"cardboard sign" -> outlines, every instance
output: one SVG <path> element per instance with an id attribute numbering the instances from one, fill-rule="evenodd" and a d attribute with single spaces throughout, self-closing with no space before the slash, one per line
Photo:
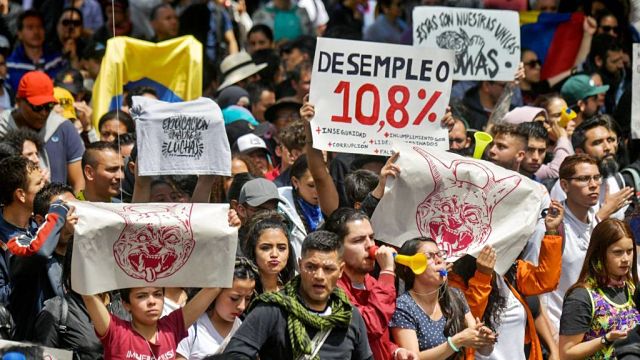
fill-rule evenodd
<path id="1" fill-rule="evenodd" d="M 376 155 L 391 155 L 394 142 L 409 143 L 431 148 L 448 149 L 448 131 L 441 127 L 440 122 L 446 110 L 451 90 L 453 62 L 453 51 L 437 49 L 429 51 L 408 46 L 319 38 L 314 60 L 310 93 L 310 101 L 316 106 L 316 115 L 312 122 L 314 147 L 321 150 Z"/>
<path id="2" fill-rule="evenodd" d="M 131 115 L 136 121 L 136 129 L 138 153 L 137 165 L 140 176 L 165 175 L 231 175 L 231 150 L 226 135 L 222 113 L 218 105 L 209 98 L 201 98 L 187 102 L 171 103 L 134 95 Z"/>
<path id="3" fill-rule="evenodd" d="M 517 12 L 504 10 L 482 10 L 463 8 L 420 6 L 413 9 L 413 45 L 423 47 L 449 49 L 455 51 L 454 80 L 479 80 L 512 81 L 517 70 L 520 59 L 520 37 L 519 16 Z"/>
<path id="4" fill-rule="evenodd" d="M 71 276 L 73 289 L 80 294 L 95 294 L 116 289 L 147 286 L 168 287 L 231 287 L 237 243 L 237 229 L 229 227 L 227 217 L 228 205 L 218 204 L 151 203 L 129 204 L 121 203 L 117 204 L 74 202 L 79 219 L 75 229 Z"/>
<path id="5" fill-rule="evenodd" d="M 640 139 L 640 66 L 640 44 L 634 42 L 633 47 L 632 70 L 632 100 L 631 123 L 631 135 L 632 139 Z"/>
<path id="6" fill-rule="evenodd" d="M 372 223 L 378 240 L 400 247 L 405 241 L 418 237 L 427 237 L 436 241 L 440 249 L 447 251 L 449 260 L 453 261 L 466 254 L 477 255 L 486 244 L 492 244 L 497 254 L 496 272 L 504 274 L 525 246 L 535 227 L 538 212 L 530 210 L 540 208 L 544 193 L 539 185 L 517 173 L 485 161 L 462 157 L 445 151 L 404 146 L 399 149 L 400 155 L 396 163 L 402 171 L 397 179 L 388 179 L 385 192 L 372 217 Z"/>

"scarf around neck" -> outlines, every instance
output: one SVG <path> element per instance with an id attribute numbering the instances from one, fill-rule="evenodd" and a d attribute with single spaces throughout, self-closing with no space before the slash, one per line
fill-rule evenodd
<path id="1" fill-rule="evenodd" d="M 299 275 L 286 284 L 283 291 L 263 293 L 251 304 L 249 311 L 253 310 L 258 303 L 274 304 L 280 307 L 287 312 L 287 328 L 290 339 L 294 360 L 303 355 L 310 355 L 312 352 L 311 340 L 307 332 L 305 327 L 308 326 L 321 331 L 336 327 L 347 327 L 351 320 L 352 308 L 344 291 L 338 287 L 335 288 L 330 296 L 327 305 L 331 307 L 332 313 L 326 316 L 321 316 L 306 308 L 304 304 L 300 301 L 299 294 L 301 279 Z M 312 359 L 319 360 L 319 356 L 317 356 Z"/>

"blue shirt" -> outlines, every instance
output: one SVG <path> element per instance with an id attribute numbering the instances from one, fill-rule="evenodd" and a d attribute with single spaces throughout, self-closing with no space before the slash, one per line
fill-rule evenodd
<path id="1" fill-rule="evenodd" d="M 9 297 L 11 290 L 9 266 L 9 254 L 6 248 L 6 244 L 11 238 L 22 235 L 26 235 L 30 237 L 34 236 L 37 230 L 37 224 L 31 219 L 27 228 L 21 228 L 10 223 L 5 220 L 3 214 L 4 208 L 0 208 L 0 241 L 2 242 L 0 250 L 0 303 L 5 304 L 9 304 Z"/>
<path id="2" fill-rule="evenodd" d="M 84 144 L 75 127 L 70 121 L 64 121 L 47 141 L 44 146 L 47 155 L 51 178 L 51 182 L 57 182 L 68 183 L 68 174 L 67 167 L 69 163 L 77 162 L 81 160 L 85 149 Z"/>
<path id="3" fill-rule="evenodd" d="M 226 12 L 221 10 L 219 7 L 212 2 L 207 3 L 208 8 L 211 13 L 209 23 L 209 30 L 207 34 L 206 53 L 207 57 L 213 62 L 216 58 L 216 47 L 218 46 L 217 41 L 218 37 L 223 38 L 225 33 L 230 30 L 232 30 L 232 24 L 230 19 Z M 223 32 L 222 34 L 217 34 L 219 29 L 219 25 L 216 21 L 216 12 L 220 12 L 222 16 L 221 17 L 224 23 L 222 26 Z"/>
<path id="4" fill-rule="evenodd" d="M 65 67 L 67 63 L 59 52 L 47 52 L 45 48 L 42 56 L 35 65 L 32 60 L 28 58 L 22 45 L 23 44 L 18 44 L 7 60 L 8 76 L 7 81 L 12 88 L 17 90 L 19 82 L 23 75 L 27 72 L 35 70 L 42 70 L 53 79 L 54 79 L 57 73 Z"/>
<path id="5" fill-rule="evenodd" d="M 415 331 L 418 341 L 420 351 L 431 349 L 447 341 L 447 339 L 444 334 L 444 330 L 447 319 L 443 316 L 437 320 L 432 320 L 415 301 L 407 291 L 396 299 L 396 310 L 393 315 L 390 322 L 389 327 L 394 328 L 410 329 Z M 469 311 L 468 306 L 461 292 L 458 298 L 464 301 L 464 310 L 465 314 Z M 451 291 L 460 292 L 456 289 L 451 289 Z"/>

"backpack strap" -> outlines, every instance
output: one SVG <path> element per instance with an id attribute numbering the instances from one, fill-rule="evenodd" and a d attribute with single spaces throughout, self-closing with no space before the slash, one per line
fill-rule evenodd
<path id="1" fill-rule="evenodd" d="M 637 169 L 634 168 L 630 166 L 620 171 L 620 175 L 627 174 L 632 178 L 633 182 L 633 187 L 635 192 L 639 191 L 638 187 L 640 184 L 640 174 Z"/>
<path id="2" fill-rule="evenodd" d="M 60 334 L 64 334 L 67 332 L 68 314 L 68 303 L 64 295 L 59 298 L 61 299 L 60 308 L 60 315 L 58 323 L 58 330 Z"/>

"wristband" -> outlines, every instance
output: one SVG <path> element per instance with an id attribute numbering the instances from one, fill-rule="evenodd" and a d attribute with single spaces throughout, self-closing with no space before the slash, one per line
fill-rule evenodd
<path id="1" fill-rule="evenodd" d="M 395 360 L 397 356 L 397 354 L 400 349 L 401 348 L 396 348 L 393 353 L 392 355 L 392 359 L 394 359 Z"/>
<path id="2" fill-rule="evenodd" d="M 383 270 L 379 272 L 381 273 L 379 274 L 387 274 L 391 275 L 395 277 L 396 276 L 395 272 L 388 270 Z"/>
<path id="3" fill-rule="evenodd" d="M 450 348 L 455 352 L 460 352 L 460 349 L 458 348 L 453 344 L 452 337 L 448 337 L 447 340 L 447 342 Z"/>
<path id="4" fill-rule="evenodd" d="M 556 230 L 547 230 L 545 233 L 545 235 L 559 235 L 559 232 Z"/>

